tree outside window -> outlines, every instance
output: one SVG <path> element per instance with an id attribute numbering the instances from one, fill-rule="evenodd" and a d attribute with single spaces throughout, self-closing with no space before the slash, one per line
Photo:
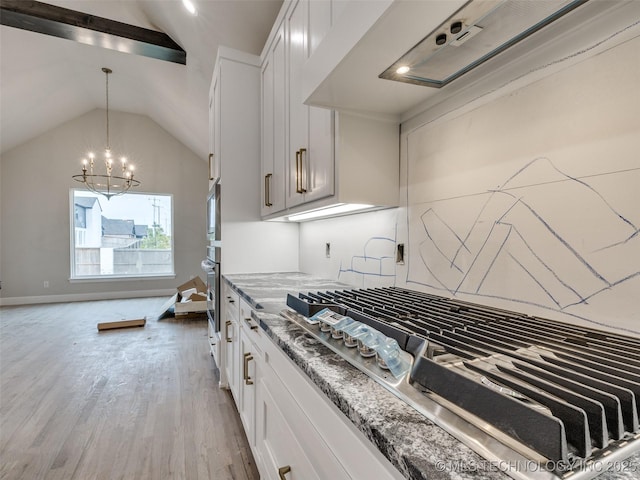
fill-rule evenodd
<path id="1" fill-rule="evenodd" d="M 87 191 L 73 189 L 71 193 L 72 252 L 71 259 L 71 279 L 81 279 L 131 277 L 148 277 L 174 275 L 173 253 L 172 196 L 164 194 L 129 193 L 109 199 Z"/>

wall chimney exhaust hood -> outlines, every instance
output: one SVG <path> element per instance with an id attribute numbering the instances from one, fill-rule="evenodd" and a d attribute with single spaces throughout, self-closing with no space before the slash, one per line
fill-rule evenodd
<path id="1" fill-rule="evenodd" d="M 589 0 L 472 0 L 467 3 L 382 73 L 378 77 L 402 82 L 438 88 L 446 85 L 578 7 Z"/>

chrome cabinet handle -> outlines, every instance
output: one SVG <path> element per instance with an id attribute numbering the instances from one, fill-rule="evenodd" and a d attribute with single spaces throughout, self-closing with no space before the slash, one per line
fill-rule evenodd
<path id="1" fill-rule="evenodd" d="M 230 338 L 229 337 L 229 327 L 232 323 L 231 321 L 227 320 L 225 323 L 225 338 L 226 342 L 231 343 L 232 343 L 232 339 Z"/>
<path id="2" fill-rule="evenodd" d="M 281 467 L 278 470 L 278 472 L 280 480 L 286 480 L 285 474 L 289 473 L 291 472 L 291 468 L 288 464 L 287 466 Z"/>
<path id="3" fill-rule="evenodd" d="M 248 373 L 248 365 L 249 361 L 253 360 L 253 356 L 249 353 L 245 353 L 244 355 L 243 376 L 245 383 L 245 385 L 251 385 L 255 382 L 251 379 Z"/>
<path id="4" fill-rule="evenodd" d="M 209 169 L 209 180 L 214 180 L 214 178 L 212 175 L 212 166 L 214 155 L 213 153 L 209 153 L 208 161 Z"/>
<path id="5" fill-rule="evenodd" d="M 270 181 L 272 177 L 272 173 L 268 173 L 270 174 L 265 175 L 265 182 L 264 186 L 265 196 L 265 206 L 270 207 L 273 205 L 270 201 Z"/>

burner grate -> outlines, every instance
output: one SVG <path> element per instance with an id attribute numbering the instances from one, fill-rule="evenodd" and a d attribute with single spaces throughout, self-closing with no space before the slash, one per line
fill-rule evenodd
<path id="1" fill-rule="evenodd" d="M 596 329 L 572 325 L 396 287 L 307 293 L 299 296 L 303 303 L 329 307 L 375 328 L 398 341 L 402 349 L 412 354 L 416 360 L 407 380 L 432 392 L 511 436 L 519 442 L 550 460 L 571 466 L 609 454 L 613 450 L 633 440 L 637 446 L 640 439 L 640 339 Z"/>

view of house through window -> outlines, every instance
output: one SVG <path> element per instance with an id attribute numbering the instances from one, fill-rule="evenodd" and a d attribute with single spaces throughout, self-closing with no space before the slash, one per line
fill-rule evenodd
<path id="1" fill-rule="evenodd" d="M 114 197 L 108 200 L 104 196 L 81 190 L 73 190 L 70 196 L 72 217 L 71 277 L 77 279 L 81 278 L 159 276 L 174 274 L 173 258 L 172 195 L 129 193 Z"/>

